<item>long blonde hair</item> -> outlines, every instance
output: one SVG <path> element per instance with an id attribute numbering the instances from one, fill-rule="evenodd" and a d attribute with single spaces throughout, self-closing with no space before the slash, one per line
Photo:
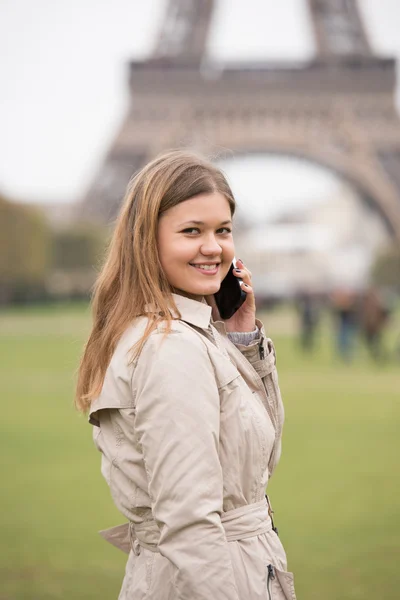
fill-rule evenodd
<path id="1" fill-rule="evenodd" d="M 161 214 L 180 203 L 201 194 L 222 193 L 228 201 L 233 216 L 235 205 L 233 194 L 222 172 L 212 164 L 199 156 L 185 151 L 174 150 L 162 155 L 145 166 L 130 182 L 118 217 L 105 262 L 96 282 L 92 299 L 93 326 L 79 366 L 75 403 L 78 409 L 86 412 L 89 408 L 92 400 L 100 393 L 107 368 L 117 344 L 125 330 L 135 318 L 146 313 L 146 305 L 154 306 L 157 312 L 149 314 L 149 320 L 143 336 L 134 348 L 133 358 L 139 354 L 148 337 L 160 320 L 166 322 L 168 332 L 172 318 L 171 311 L 177 311 L 172 296 L 171 288 L 160 264 L 157 246 L 158 221 Z"/>

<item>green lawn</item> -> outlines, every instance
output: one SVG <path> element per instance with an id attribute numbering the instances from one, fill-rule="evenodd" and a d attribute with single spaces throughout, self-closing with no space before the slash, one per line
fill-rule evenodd
<path id="1" fill-rule="evenodd" d="M 289 568 L 295 572 L 299 600 L 359 600 L 369 598 L 392 600 L 399 598 L 400 576 L 398 553 L 400 541 L 399 425 L 400 419 L 400 361 L 379 368 L 361 350 L 352 365 L 341 363 L 333 356 L 327 323 L 316 356 L 300 356 L 293 337 L 293 316 L 283 311 L 266 317 L 276 344 L 281 385 L 286 407 L 283 455 L 270 487 L 277 522 L 289 559 Z M 126 557 L 101 539 L 96 531 L 123 521 L 114 508 L 107 487 L 100 474 L 100 456 L 92 445 L 91 428 L 72 406 L 74 373 L 89 324 L 89 313 L 85 306 L 72 305 L 45 309 L 13 310 L 0 313 L 0 378 L 2 413 L 0 424 L 0 458 L 2 477 L 0 527 L 0 600 L 46 600 L 50 599 L 107 600 L 117 599 Z"/>

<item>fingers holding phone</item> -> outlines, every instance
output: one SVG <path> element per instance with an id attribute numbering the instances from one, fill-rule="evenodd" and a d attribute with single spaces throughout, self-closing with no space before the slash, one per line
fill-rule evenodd
<path id="1" fill-rule="evenodd" d="M 237 259 L 236 266 L 233 270 L 234 275 L 242 282 L 241 285 L 242 289 L 248 294 L 253 293 L 253 289 L 251 283 L 251 273 L 245 266 L 241 259 Z"/>
<path id="2" fill-rule="evenodd" d="M 207 302 L 212 306 L 212 315 L 214 320 L 224 320 L 227 331 L 246 332 L 254 331 L 255 327 L 255 303 L 250 271 L 245 266 L 243 261 L 234 259 L 227 274 L 221 283 L 220 289 L 212 297 L 208 297 Z"/>
<path id="3" fill-rule="evenodd" d="M 226 325 L 227 331 L 234 331 L 247 332 L 255 330 L 255 315 L 256 309 L 254 293 L 252 285 L 251 274 L 250 270 L 247 269 L 242 260 L 237 259 L 235 268 L 232 271 L 233 275 L 240 281 L 241 290 L 246 294 L 245 300 L 238 310 L 233 315 L 231 318 L 225 321 Z"/>

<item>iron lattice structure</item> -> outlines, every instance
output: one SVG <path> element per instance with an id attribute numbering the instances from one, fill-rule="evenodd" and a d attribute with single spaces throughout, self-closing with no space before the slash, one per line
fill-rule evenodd
<path id="1" fill-rule="evenodd" d="M 317 49 L 314 59 L 305 64 L 271 63 L 217 65 L 205 60 L 205 45 L 213 11 L 213 0 L 169 0 L 169 5 L 153 54 L 147 61 L 130 62 L 131 105 L 124 122 L 92 186 L 79 207 L 80 218 L 109 222 L 115 218 L 129 179 L 144 163 L 167 148 L 190 147 L 211 154 L 227 148 L 234 154 L 262 152 L 298 156 L 329 168 L 352 183 L 367 202 L 379 212 L 392 235 L 400 241 L 400 123 L 394 104 L 395 80 L 395 59 L 374 56 L 355 0 L 307 0 L 314 29 Z"/>

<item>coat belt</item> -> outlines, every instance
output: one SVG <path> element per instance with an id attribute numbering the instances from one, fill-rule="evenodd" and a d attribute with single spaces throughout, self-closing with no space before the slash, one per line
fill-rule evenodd
<path id="1" fill-rule="evenodd" d="M 266 498 L 264 500 L 234 509 L 221 514 L 221 521 L 228 542 L 236 541 L 259 535 L 272 530 L 272 524 L 269 512 L 269 508 Z M 104 539 L 116 547 L 128 554 L 132 548 L 136 555 L 140 552 L 140 546 L 145 548 L 154 552 L 158 552 L 158 542 L 160 535 L 157 523 L 153 520 L 135 526 L 130 522 L 105 530 L 99 532 Z"/>

